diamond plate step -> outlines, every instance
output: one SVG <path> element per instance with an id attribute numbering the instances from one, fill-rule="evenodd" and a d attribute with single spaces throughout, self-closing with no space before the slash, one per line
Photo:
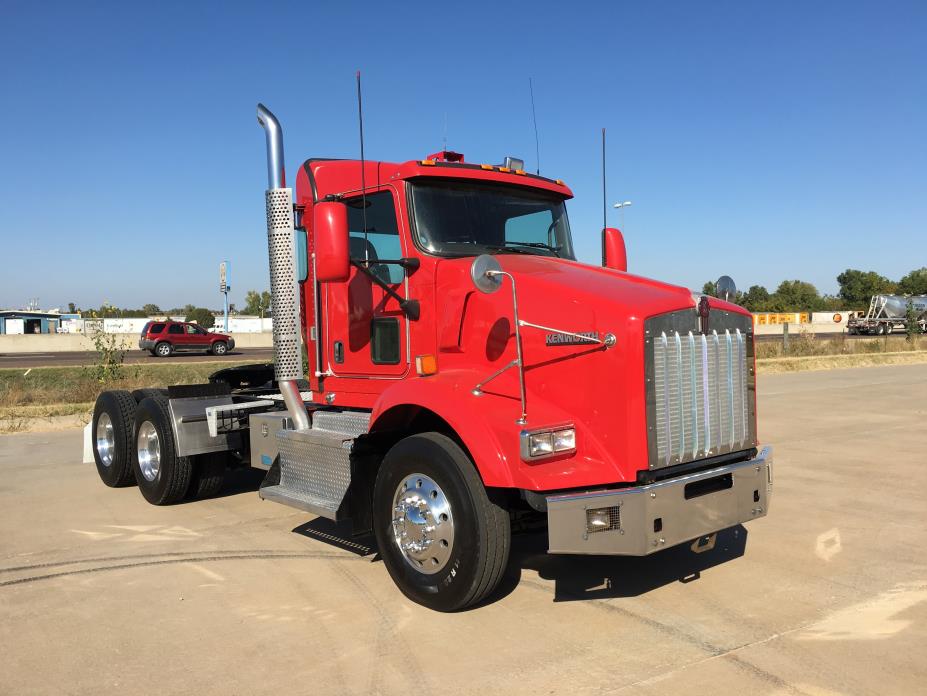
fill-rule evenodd
<path id="1" fill-rule="evenodd" d="M 293 507 L 337 522 L 337 515 L 341 500 L 333 508 L 333 500 L 323 498 L 289 488 L 282 485 L 274 485 L 260 488 L 260 494 L 261 498 Z"/>

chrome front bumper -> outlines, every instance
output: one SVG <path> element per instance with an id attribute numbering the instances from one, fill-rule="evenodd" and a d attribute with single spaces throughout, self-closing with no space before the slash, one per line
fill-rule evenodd
<path id="1" fill-rule="evenodd" d="M 765 446 L 756 458 L 642 486 L 620 489 L 547 496 L 549 553 L 642 556 L 767 515 L 772 486 L 772 449 Z"/>

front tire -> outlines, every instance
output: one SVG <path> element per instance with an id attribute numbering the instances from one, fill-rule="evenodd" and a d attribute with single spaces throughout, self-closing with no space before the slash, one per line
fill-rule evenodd
<path id="1" fill-rule="evenodd" d="M 162 342 L 157 344 L 155 348 L 155 356 L 163 358 L 168 357 L 173 353 L 173 348 L 171 344 L 167 342 Z"/>
<path id="2" fill-rule="evenodd" d="M 463 609 L 482 601 L 497 587 L 507 566 L 511 535 L 508 512 L 491 501 L 472 462 L 458 444 L 443 434 L 431 432 L 410 436 L 400 441 L 389 450 L 378 473 L 373 496 L 373 520 L 379 550 L 391 578 L 409 599 L 434 610 L 448 612 Z"/>
<path id="3" fill-rule="evenodd" d="M 192 471 L 191 457 L 177 456 L 172 430 L 167 397 L 160 395 L 145 397 L 138 405 L 135 418 L 132 468 L 141 493 L 149 503 L 156 505 L 167 505 L 181 501 L 189 488 Z"/>
<path id="4" fill-rule="evenodd" d="M 99 476 L 106 485 L 112 487 L 123 487 L 133 484 L 134 480 L 131 463 L 134 444 L 133 437 L 133 419 L 135 412 L 135 400 L 127 390 L 102 391 L 95 404 L 92 425 L 94 458 Z"/>
<path id="5" fill-rule="evenodd" d="M 211 347 L 211 351 L 213 355 L 218 356 L 223 356 L 228 352 L 228 348 L 226 343 L 221 341 L 216 341 Z"/>

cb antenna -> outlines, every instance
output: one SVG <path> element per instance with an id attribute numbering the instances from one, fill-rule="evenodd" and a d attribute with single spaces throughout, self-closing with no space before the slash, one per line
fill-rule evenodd
<path id="1" fill-rule="evenodd" d="M 607 226 L 607 220 L 606 213 L 607 209 L 606 190 L 606 130 L 603 126 L 601 130 L 602 146 L 602 195 L 603 217 L 603 231 Z"/>
<path id="2" fill-rule="evenodd" d="M 531 101 L 532 115 L 533 120 L 536 149 L 536 174 L 540 175 L 539 141 L 534 97 L 533 92 L 533 85 L 532 78 L 529 76 L 529 89 Z"/>
<path id="3" fill-rule="evenodd" d="M 366 200 L 365 165 L 362 102 L 361 79 L 361 73 L 358 69 L 356 73 L 359 127 L 360 147 L 361 182 L 362 204 L 362 218 L 365 247 L 365 261 L 369 262 L 369 248 L 366 209 L 367 205 Z"/>

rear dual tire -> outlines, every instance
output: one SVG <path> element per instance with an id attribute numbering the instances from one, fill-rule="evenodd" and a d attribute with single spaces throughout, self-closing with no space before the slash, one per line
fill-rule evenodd
<path id="1" fill-rule="evenodd" d="M 135 482 L 131 465 L 134 450 L 133 429 L 133 421 L 135 413 L 135 398 L 127 391 L 121 390 L 103 391 L 98 397 L 95 403 L 92 422 L 93 452 L 97 471 L 104 484 L 111 487 L 122 487 L 131 485 Z"/>
<path id="2" fill-rule="evenodd" d="M 172 430 L 167 398 L 161 394 L 145 397 L 139 404 L 135 415 L 132 469 L 142 495 L 150 503 L 156 505 L 168 505 L 181 501 L 187 493 L 193 472 L 193 463 L 190 457 L 177 456 Z"/>
<path id="3" fill-rule="evenodd" d="M 482 601 L 499 585 L 508 562 L 511 533 L 508 511 L 492 502 L 471 460 L 456 442 L 443 434 L 431 432 L 414 435 L 401 440 L 388 451 L 378 472 L 373 495 L 373 519 L 379 552 L 393 581 L 409 599 L 437 611 L 449 612 L 464 609 Z"/>

